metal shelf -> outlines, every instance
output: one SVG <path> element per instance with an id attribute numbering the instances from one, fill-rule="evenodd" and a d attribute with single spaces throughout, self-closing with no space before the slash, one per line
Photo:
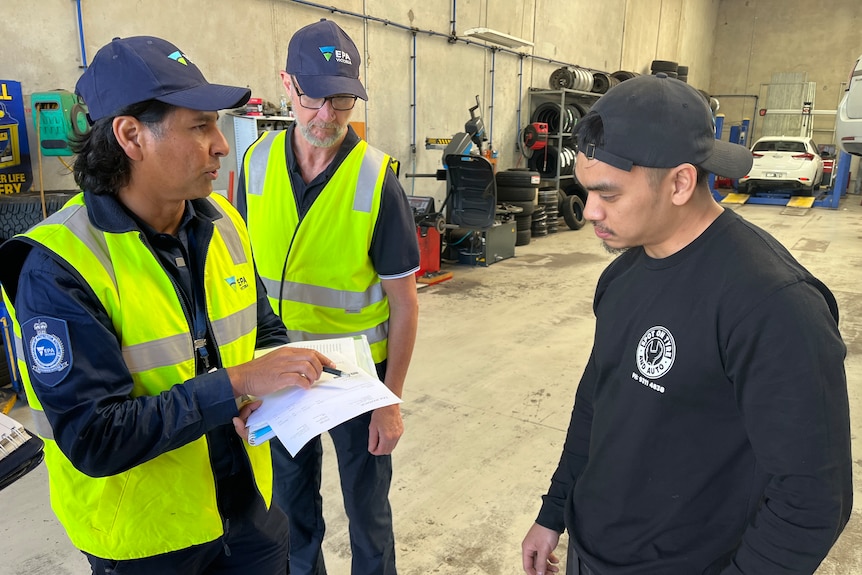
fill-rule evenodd
<path id="1" fill-rule="evenodd" d="M 530 115 L 531 121 L 534 114 L 539 105 L 549 103 L 558 103 L 561 115 L 560 122 L 560 128 L 564 127 L 562 115 L 566 110 L 566 105 L 576 103 L 588 103 L 590 107 L 603 94 L 570 89 L 551 89 L 532 88 L 528 89 Z M 571 141 L 573 137 L 573 131 L 557 132 L 548 134 L 549 144 L 553 143 L 559 154 L 556 164 L 556 172 L 552 178 L 542 176 L 541 180 L 544 185 L 553 185 L 559 188 L 561 181 L 574 181 L 574 174 L 561 174 L 562 155 L 564 144 L 567 140 Z M 569 149 L 574 149 L 572 144 Z M 541 153 L 537 151 L 533 153 Z"/>

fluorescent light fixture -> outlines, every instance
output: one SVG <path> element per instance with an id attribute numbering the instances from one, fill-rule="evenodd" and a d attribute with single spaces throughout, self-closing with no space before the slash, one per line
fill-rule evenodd
<path id="1" fill-rule="evenodd" d="M 464 31 L 464 35 L 473 39 L 477 39 L 511 48 L 532 47 L 533 43 L 507 34 L 483 27 L 473 28 Z"/>

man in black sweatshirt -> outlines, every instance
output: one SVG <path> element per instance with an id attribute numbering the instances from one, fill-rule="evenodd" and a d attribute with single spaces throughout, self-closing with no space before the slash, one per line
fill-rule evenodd
<path id="1" fill-rule="evenodd" d="M 738 179 L 750 170 L 752 159 L 746 147 L 715 140 L 712 114 L 701 94 L 686 84 L 661 74 L 628 79 L 605 94 L 578 125 L 577 179 L 589 192 L 585 215 L 608 250 L 622 253 L 601 275 L 595 297 L 596 330 L 593 349 L 579 386 L 563 452 L 537 519 L 522 544 L 524 570 L 530 575 L 558 572 L 558 561 L 553 552 L 564 529 L 569 533 L 567 573 L 592 575 L 689 574 L 812 574 L 849 521 L 852 499 L 848 395 L 843 363 L 846 350 L 838 329 L 838 308 L 833 294 L 772 237 L 714 201 L 707 180 L 709 172 Z"/>

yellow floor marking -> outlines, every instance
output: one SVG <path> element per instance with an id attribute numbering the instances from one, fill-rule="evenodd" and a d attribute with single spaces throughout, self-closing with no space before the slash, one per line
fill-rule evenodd
<path id="1" fill-rule="evenodd" d="M 747 194 L 733 193 L 729 193 L 722 199 L 721 203 L 730 204 L 742 204 L 746 203 L 750 196 Z"/>
<path id="2" fill-rule="evenodd" d="M 815 198 L 811 196 L 793 196 L 787 204 L 786 203 L 787 207 L 808 208 L 812 208 Z"/>

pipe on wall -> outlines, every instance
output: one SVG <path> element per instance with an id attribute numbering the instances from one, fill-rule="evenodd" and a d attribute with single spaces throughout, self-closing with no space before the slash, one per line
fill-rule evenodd
<path id="1" fill-rule="evenodd" d="M 417 166 L 417 148 L 416 144 L 417 134 L 417 76 L 416 72 L 417 68 L 416 63 L 417 58 L 416 45 L 416 32 L 412 33 L 412 51 L 411 55 L 412 65 L 412 83 L 411 104 L 412 116 L 411 139 L 410 149 L 412 157 L 412 172 L 416 174 Z M 415 177 L 411 185 L 411 195 L 415 195 Z"/>
<path id="2" fill-rule="evenodd" d="M 82 9 L 81 0 L 76 0 L 76 7 L 77 19 L 81 57 L 81 68 L 86 69 L 88 66 L 86 51 L 83 28 Z"/>
<path id="3" fill-rule="evenodd" d="M 494 114 L 495 84 L 495 64 L 496 50 L 492 49 L 491 52 L 491 67 L 490 71 L 491 83 L 491 98 L 489 108 L 489 148 L 493 151 L 493 136 Z"/>
<path id="4" fill-rule="evenodd" d="M 413 38 L 412 48 L 413 72 L 413 80 L 412 109 L 413 120 L 411 150 L 413 157 L 415 173 L 416 149 L 416 62 L 417 56 L 416 35 L 420 33 L 430 36 L 444 38 L 448 42 L 454 44 L 461 43 L 492 51 L 491 83 L 491 102 L 488 127 L 489 135 L 489 145 L 493 141 L 494 73 L 496 52 L 502 52 L 519 57 L 519 92 L 518 115 L 518 129 L 521 129 L 521 107 L 523 72 L 523 62 L 525 58 L 560 66 L 573 67 L 579 66 L 572 63 L 512 50 L 504 47 L 492 46 L 457 36 L 456 29 L 456 0 L 452 1 L 451 30 L 450 34 L 446 34 L 432 30 L 424 30 L 370 15 L 366 13 L 361 14 L 347 10 L 321 4 L 307 0 L 291 0 L 292 2 L 330 12 L 363 19 L 365 23 L 365 40 L 367 57 L 367 23 L 371 21 L 404 30 L 412 34 Z M 366 103 L 366 130 L 368 129 L 367 124 L 368 109 Z M 367 12 L 365 0 L 363 0 L 363 12 Z M 535 14 L 534 16 L 534 35 L 535 33 Z M 592 69 L 580 66 L 588 70 L 597 71 Z"/>
<path id="5" fill-rule="evenodd" d="M 564 66 L 574 67 L 578 66 L 591 71 L 600 71 L 572 63 L 516 51 L 504 47 L 492 46 L 475 41 L 431 30 L 424 30 L 366 14 L 362 14 L 316 3 L 308 0 L 290 0 L 295 3 L 335 13 L 360 18 L 401 29 L 413 33 L 420 33 L 445 39 L 451 43 L 461 43 L 478 47 L 487 50 L 494 50 L 520 57 L 525 57 L 544 62 Z"/>

